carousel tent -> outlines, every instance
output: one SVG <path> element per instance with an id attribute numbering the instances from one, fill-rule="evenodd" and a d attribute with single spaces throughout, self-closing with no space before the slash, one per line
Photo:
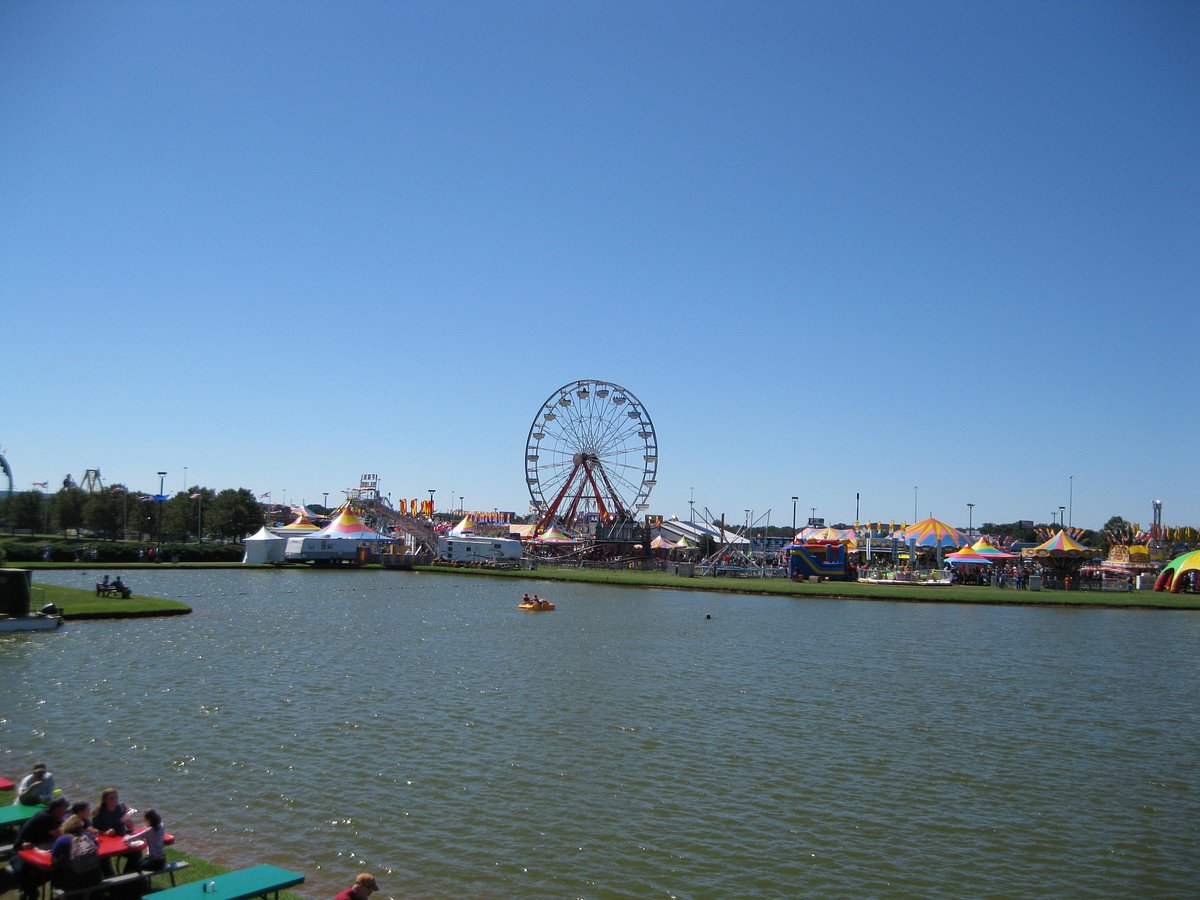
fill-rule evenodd
<path id="1" fill-rule="evenodd" d="M 1095 551 L 1080 544 L 1064 531 L 1060 530 L 1041 545 L 1030 548 L 1023 548 L 1021 552 L 1023 557 L 1033 559 L 1045 567 L 1056 571 L 1065 576 L 1073 574 L 1080 568 L 1087 559 L 1095 555 Z"/>
<path id="2" fill-rule="evenodd" d="M 380 544 L 397 540 L 368 527 L 358 515 L 344 508 L 337 517 L 324 528 L 317 531 L 288 538 L 284 557 L 290 561 L 327 560 L 354 560 L 360 558 L 359 550 L 360 546 L 371 546 L 378 550 Z"/>
<path id="3" fill-rule="evenodd" d="M 449 531 L 449 535 L 460 536 L 472 535 L 475 530 L 475 525 L 471 517 L 467 515 L 455 526 Z"/>
<path id="4" fill-rule="evenodd" d="M 970 542 L 962 532 L 940 521 L 931 517 L 906 527 L 903 539 L 905 543 L 914 544 L 919 547 L 952 547 L 959 548 L 967 546 Z"/>
<path id="5" fill-rule="evenodd" d="M 278 536 L 264 526 L 258 531 L 244 541 L 245 552 L 243 560 L 243 564 L 263 564 L 283 561 L 287 541 L 285 537 Z"/>
<path id="6" fill-rule="evenodd" d="M 981 537 L 969 549 L 973 552 L 994 561 L 1009 560 L 1019 558 L 1018 554 L 1009 553 L 998 548 L 985 538 Z"/>
<path id="7" fill-rule="evenodd" d="M 290 532 L 317 531 L 321 527 L 316 524 L 307 516 L 302 513 L 297 515 L 296 519 L 286 525 L 276 529 L 281 532 Z"/>
<path id="8" fill-rule="evenodd" d="M 365 525 L 361 517 L 349 510 L 344 510 L 325 527 L 312 533 L 307 537 L 331 540 L 374 541 L 385 541 L 394 539 Z"/>
<path id="9" fill-rule="evenodd" d="M 539 543 L 548 544 L 565 544 L 576 543 L 576 539 L 554 527 L 542 533 L 535 536 L 534 540 Z"/>
<path id="10" fill-rule="evenodd" d="M 1062 558 L 1081 557 L 1089 555 L 1094 552 L 1080 544 L 1064 531 L 1060 530 L 1043 543 L 1033 548 L 1027 548 L 1022 551 L 1023 555 L 1028 557 L 1049 558 Z"/>
<path id="11" fill-rule="evenodd" d="M 953 565 L 990 565 L 994 564 L 992 559 L 970 548 L 968 548 L 945 555 L 946 561 Z"/>

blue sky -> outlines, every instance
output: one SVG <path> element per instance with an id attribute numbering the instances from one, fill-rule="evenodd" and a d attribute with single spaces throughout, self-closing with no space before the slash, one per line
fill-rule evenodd
<path id="1" fill-rule="evenodd" d="M 524 442 L 539 405 L 561 385 L 583 377 L 613 381 L 636 393 L 654 420 L 661 454 L 651 512 L 686 515 L 690 497 L 713 513 L 791 523 L 792 504 L 837 521 L 874 519 L 935 515 L 955 524 L 1027 518 L 1045 522 L 1062 505 L 1075 525 L 1097 527 L 1113 514 L 1145 523 L 1157 498 L 1169 524 L 1200 524 L 1195 476 L 1196 418 L 1182 401 L 1195 390 L 1200 274 L 1200 4 L 1188 2 L 638 3 L 39 2 L 0 3 L 0 304 L 10 382 L 0 440 L 20 487 L 98 466 L 106 479 L 147 489 L 191 482 L 317 502 L 375 472 L 392 497 L 464 496 L 467 508 L 526 510 Z"/>

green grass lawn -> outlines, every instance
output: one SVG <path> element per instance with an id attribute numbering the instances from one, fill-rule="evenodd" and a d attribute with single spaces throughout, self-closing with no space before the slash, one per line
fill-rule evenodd
<path id="1" fill-rule="evenodd" d="M 127 599 L 95 596 L 94 591 L 39 583 L 35 579 L 32 591 L 32 608 L 36 611 L 49 602 L 61 608 L 65 619 L 72 620 L 102 618 L 134 618 L 151 616 L 180 615 L 191 613 L 191 607 L 179 601 L 156 597 L 141 596 L 134 594 Z"/>

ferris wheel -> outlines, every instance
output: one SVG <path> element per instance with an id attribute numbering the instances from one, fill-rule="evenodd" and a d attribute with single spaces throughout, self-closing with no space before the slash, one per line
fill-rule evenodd
<path id="1" fill-rule="evenodd" d="M 550 395 L 536 414 L 528 434 L 525 456 L 526 478 L 533 510 L 540 515 L 538 530 L 543 530 L 556 521 L 571 526 L 590 519 L 601 521 L 631 519 L 648 508 L 647 500 L 656 482 L 658 453 L 656 435 L 648 412 L 630 390 L 606 381 L 585 379 L 566 384 Z"/>

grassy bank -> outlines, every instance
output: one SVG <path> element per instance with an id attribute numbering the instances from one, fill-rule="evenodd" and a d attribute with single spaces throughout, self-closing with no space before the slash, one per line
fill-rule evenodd
<path id="1" fill-rule="evenodd" d="M 157 616 L 184 615 L 192 611 L 191 607 L 179 601 L 156 597 L 150 597 L 133 594 L 128 599 L 95 596 L 94 591 L 39 583 L 35 580 L 32 593 L 32 606 L 36 610 L 48 603 L 52 603 L 62 609 L 65 620 L 111 618 L 133 618 Z"/>
<path id="2" fill-rule="evenodd" d="M 877 584 L 854 582 L 794 582 L 783 578 L 684 577 L 657 571 L 584 569 L 543 567 L 533 570 L 500 570 L 431 566 L 417 567 L 419 571 L 438 574 L 486 576 L 522 581 L 589 583 L 628 587 L 640 587 L 783 596 L 799 599 L 816 598 L 1016 605 L 1200 610 L 1200 594 L 1174 594 L 1146 591 L 1119 592 L 1079 591 L 1025 591 L 968 585 L 928 586 L 917 584 Z"/>
<path id="3" fill-rule="evenodd" d="M 1148 591 L 1112 592 L 1072 590 L 1022 591 L 970 585 L 935 586 L 897 583 L 875 584 L 860 582 L 795 582 L 782 578 L 679 576 L 658 571 L 587 569 L 545 566 L 535 569 L 497 569 L 445 566 L 418 566 L 418 572 L 436 575 L 490 577 L 528 583 L 532 581 L 585 583 L 617 586 L 786 596 L 798 599 L 815 598 L 1042 606 L 1200 610 L 1200 594 L 1175 594 Z M 69 618 L 179 614 L 191 611 L 183 604 L 158 598 L 132 597 L 127 601 L 96 598 L 89 592 L 38 584 L 35 576 L 34 589 L 74 591 L 75 596 L 66 603 L 48 597 L 41 602 L 53 602 L 67 610 Z M 114 569 L 129 570 L 234 568 L 279 570 L 277 566 L 183 562 L 179 563 L 114 564 L 46 563 L 21 564 L 22 569 Z M 284 569 L 308 570 L 317 575 L 321 572 L 348 571 L 347 567 L 315 567 L 289 566 Z M 127 612 L 121 604 L 132 604 Z M 175 604 L 157 608 L 154 604 Z"/>

